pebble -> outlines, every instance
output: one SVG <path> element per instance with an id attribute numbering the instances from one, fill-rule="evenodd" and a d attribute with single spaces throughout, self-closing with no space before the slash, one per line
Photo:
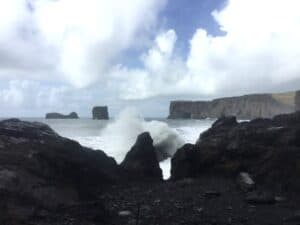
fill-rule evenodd
<path id="1" fill-rule="evenodd" d="M 123 210 L 125 211 L 121 211 L 117 214 L 122 217 L 127 217 L 133 214 L 132 213 L 132 212 L 128 210 Z"/>
<path id="2" fill-rule="evenodd" d="M 271 194 L 267 192 L 252 192 L 248 194 L 246 198 L 247 203 L 254 204 L 273 204 L 277 201 L 275 201 L 275 197 Z"/>
<path id="3" fill-rule="evenodd" d="M 214 191 L 206 191 L 204 194 L 205 197 L 218 197 L 222 194 L 220 192 Z"/>
<path id="4" fill-rule="evenodd" d="M 202 208 L 198 208 L 195 210 L 199 213 L 203 212 L 203 208 L 201 207 Z"/>
<path id="5" fill-rule="evenodd" d="M 284 197 L 280 196 L 276 196 L 275 199 L 276 202 L 285 202 L 287 199 Z"/>
<path id="6" fill-rule="evenodd" d="M 252 191 L 255 187 L 255 183 L 249 174 L 245 172 L 241 172 L 238 177 L 237 180 L 237 182 L 239 186 L 243 191 L 247 192 Z"/>
<path id="7" fill-rule="evenodd" d="M 229 206 L 225 209 L 227 210 L 231 210 L 234 209 L 230 206 Z"/>

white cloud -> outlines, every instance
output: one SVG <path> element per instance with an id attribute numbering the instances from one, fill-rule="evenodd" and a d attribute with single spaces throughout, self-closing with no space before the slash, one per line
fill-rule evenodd
<path id="1" fill-rule="evenodd" d="M 9 84 L 8 88 L 0 90 L 0 99 L 1 105 L 5 105 L 7 107 L 17 107 L 21 106 L 24 100 L 24 97 L 22 91 L 19 89 L 25 86 L 25 84 L 19 84 L 19 83 L 15 81 L 11 81 Z"/>
<path id="2" fill-rule="evenodd" d="M 23 108 L 38 110 L 53 108 L 62 108 L 69 104 L 62 101 L 62 100 L 66 94 L 71 90 L 65 86 L 58 86 L 44 85 L 38 82 L 33 81 L 29 80 L 11 80 L 4 84 L 7 87 L 2 88 L 0 92 L 0 104 L 5 105 L 6 109 L 13 110 L 19 110 Z"/>
<path id="3" fill-rule="evenodd" d="M 165 95 L 171 95 L 190 94 L 206 96 L 217 96 L 239 94 L 254 92 L 277 91 L 283 86 L 293 88 L 300 84 L 300 47 L 298 43 L 300 39 L 300 15 L 298 11 L 300 7 L 300 2 L 296 0 L 250 0 L 229 0 L 227 6 L 220 11 L 215 11 L 211 13 L 226 35 L 215 37 L 211 36 L 203 29 L 199 28 L 190 41 L 190 50 L 186 60 L 182 59 L 174 51 L 176 39 L 175 31 L 170 30 L 163 34 L 158 35 L 152 48 L 142 57 L 145 68 L 132 70 L 122 67 L 119 73 L 128 78 L 122 86 L 122 97 L 126 99 L 135 99 Z"/>
<path id="4" fill-rule="evenodd" d="M 0 76 L 6 78 L 11 75 L 26 79 L 33 78 L 43 80 L 55 80 L 66 81 L 77 87 L 85 87 L 104 77 L 113 62 L 125 50 L 135 44 L 140 37 L 151 31 L 156 21 L 157 14 L 165 4 L 167 0 L 149 0 L 145 1 L 135 0 L 55 0 L 12 0 L 0 2 L 0 56 L 1 60 L 0 67 Z M 51 75 L 45 77 L 46 72 Z"/>
<path id="5" fill-rule="evenodd" d="M 300 15 L 298 11 L 300 4 L 299 0 L 229 0 L 224 9 L 211 13 L 225 34 L 217 37 L 209 35 L 203 28 L 197 29 L 189 42 L 190 48 L 187 57 L 182 57 L 177 48 L 177 35 L 175 29 L 168 29 L 157 33 L 157 16 L 168 0 L 55 0 L 10 0 L 0 2 L 0 84 L 4 84 L 0 92 L 0 104 L 12 110 L 23 109 L 44 111 L 85 110 L 86 114 L 94 104 L 109 103 L 116 109 L 118 104 L 123 104 L 118 98 L 127 100 L 144 99 L 158 97 L 173 96 L 192 95 L 207 97 L 242 94 L 252 92 L 265 92 L 300 88 Z M 148 47 L 139 58 L 141 65 L 136 67 L 119 64 L 118 60 L 126 50 L 134 49 L 142 43 L 143 48 Z M 153 34 L 157 34 L 152 43 L 145 44 Z M 133 59 L 134 63 L 139 59 Z"/>
<path id="6" fill-rule="evenodd" d="M 110 74 L 112 79 L 110 80 L 112 86 L 118 86 L 115 88 L 120 88 L 121 95 L 119 96 L 123 99 L 141 99 L 158 96 L 159 95 L 167 95 L 172 94 L 185 87 L 177 82 L 185 73 L 186 71 L 184 63 L 181 58 L 174 53 L 174 49 L 177 38 L 177 36 L 174 30 L 169 30 L 159 34 L 154 41 L 153 45 L 146 53 L 141 56 L 141 60 L 143 64 L 144 68 L 138 69 L 130 69 L 125 66 L 120 65 L 115 67 Z M 173 87 L 175 83 L 177 86 Z"/>

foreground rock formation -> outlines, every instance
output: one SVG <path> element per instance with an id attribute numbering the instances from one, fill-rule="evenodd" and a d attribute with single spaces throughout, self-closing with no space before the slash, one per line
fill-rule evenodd
<path id="1" fill-rule="evenodd" d="M 79 118 L 76 112 L 72 112 L 68 115 L 64 115 L 59 113 L 55 113 L 56 112 L 52 113 L 47 113 L 45 117 L 47 119 L 77 119 Z"/>
<path id="2" fill-rule="evenodd" d="M 238 97 L 234 97 L 217 99 L 210 101 L 173 101 L 170 103 L 169 116 L 168 118 L 173 119 L 179 119 L 177 118 L 187 119 L 220 118 L 218 117 L 225 116 L 233 115 L 240 119 L 251 119 L 260 117 L 265 118 L 271 118 L 276 115 L 281 114 L 287 113 L 291 113 L 295 111 L 297 104 L 299 107 L 299 101 L 297 96 L 293 91 L 288 93 L 278 94 L 263 94 L 247 95 Z"/>
<path id="3" fill-rule="evenodd" d="M 133 182 L 145 180 L 161 180 L 162 174 L 156 157 L 152 139 L 148 133 L 144 133 L 139 136 L 135 144 L 120 167 L 113 158 L 107 156 L 103 151 L 89 149 L 72 140 L 60 136 L 45 124 L 36 122 L 26 122 L 15 119 L 0 121 L 0 225 L 27 224 L 99 224 L 106 224 L 110 216 L 103 202 L 103 192 L 115 185 L 130 181 Z"/>
<path id="4" fill-rule="evenodd" d="M 109 157 L 102 151 L 96 151 L 80 146 L 77 142 L 61 137 L 45 124 L 25 122 L 15 119 L 0 121 L 0 196 L 1 200 L 0 207 L 0 224 L 29 224 L 30 218 L 47 218 L 50 214 L 59 209 L 63 209 L 73 207 L 73 209 L 77 207 L 84 211 L 84 206 L 77 203 L 88 200 L 98 201 L 97 193 L 107 185 L 116 182 L 118 169 L 117 165 L 114 159 Z M 98 213 L 90 216 L 99 217 L 100 221 L 105 219 L 105 211 L 101 202 L 98 202 Z"/>
<path id="5" fill-rule="evenodd" d="M 237 123 L 236 117 L 225 117 L 216 121 L 212 127 L 202 135 L 196 144 L 187 144 L 177 151 L 172 160 L 172 176 L 170 181 L 161 181 L 162 177 L 153 145 L 153 140 L 147 132 L 141 134 L 120 166 L 102 151 L 96 151 L 80 146 L 77 142 L 61 137 L 45 124 L 33 122 L 25 122 L 15 119 L 0 121 L 0 225 L 28 224 L 33 225 L 120 225 L 147 225 L 152 224 L 163 225 L 212 224 L 225 225 L 258 225 L 293 225 L 300 224 L 299 167 L 300 163 L 299 149 L 300 113 L 278 116 L 273 119 L 257 119 L 250 122 Z"/>
<path id="6" fill-rule="evenodd" d="M 211 128 L 202 134 L 195 145 L 187 144 L 177 151 L 172 160 L 172 180 L 181 179 L 187 177 L 197 177 L 208 173 L 232 176 L 244 171 L 250 173 L 259 184 L 266 185 L 284 191 L 300 191 L 300 141 L 299 137 L 300 131 L 300 111 L 292 114 L 282 115 L 277 116 L 272 119 L 256 119 L 249 122 L 244 122 L 238 123 L 235 117 L 225 117 L 218 120 L 213 124 Z"/>
<path id="7" fill-rule="evenodd" d="M 93 119 L 100 120 L 107 120 L 109 119 L 108 108 L 107 106 L 95 106 L 92 110 L 92 115 Z"/>
<path id="8" fill-rule="evenodd" d="M 135 144 L 127 154 L 124 160 L 121 164 L 121 167 L 129 173 L 131 178 L 136 180 L 137 179 L 155 179 L 162 180 L 162 172 L 159 166 L 155 150 L 153 145 L 153 141 L 149 133 L 146 132 L 139 135 Z"/>

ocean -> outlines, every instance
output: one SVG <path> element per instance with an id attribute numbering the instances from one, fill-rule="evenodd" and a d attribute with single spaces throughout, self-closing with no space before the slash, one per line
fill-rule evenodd
<path id="1" fill-rule="evenodd" d="M 185 143 L 195 143 L 201 133 L 210 127 L 214 121 L 213 119 L 197 120 L 170 120 L 162 118 L 143 118 L 134 111 L 127 111 L 122 113 L 116 118 L 108 120 L 93 120 L 89 118 L 73 119 L 57 119 L 27 118 L 22 120 L 35 121 L 46 123 L 60 135 L 77 141 L 82 145 L 97 150 L 103 150 L 106 154 L 115 158 L 118 163 L 122 161 L 127 153 L 135 142 L 137 135 L 145 131 L 149 131 L 154 141 L 154 145 L 159 146 L 171 154 L 174 154 L 177 149 Z M 167 179 L 170 175 L 170 158 L 160 163 L 163 173 L 164 178 Z"/>

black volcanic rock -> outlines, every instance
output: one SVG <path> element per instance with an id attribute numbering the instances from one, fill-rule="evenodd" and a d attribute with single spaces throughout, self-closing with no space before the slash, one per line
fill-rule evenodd
<path id="1" fill-rule="evenodd" d="M 76 112 L 72 112 L 68 115 L 64 115 L 59 113 L 55 113 L 56 112 L 52 113 L 47 113 L 46 115 L 46 119 L 77 119 L 79 118 Z"/>
<path id="2" fill-rule="evenodd" d="M 107 106 L 95 106 L 92 110 L 92 115 L 93 119 L 102 120 L 107 120 L 109 119 L 108 108 Z"/>
<path id="3" fill-rule="evenodd" d="M 171 161 L 172 166 L 171 171 L 171 176 L 173 180 L 176 180 L 186 178 L 191 178 L 196 176 L 195 171 L 196 173 L 198 169 L 197 162 L 197 150 L 194 145 L 190 144 L 185 144 L 184 146 L 179 149 L 178 150 L 172 158 Z"/>
<path id="4" fill-rule="evenodd" d="M 151 179 L 155 179 L 162 180 L 162 172 L 159 166 L 159 164 L 156 156 L 155 149 L 153 145 L 153 140 L 148 132 L 144 132 L 138 136 L 135 144 L 127 154 L 125 158 L 121 164 L 121 167 L 127 171 L 131 179 L 138 180 Z"/>
<path id="5" fill-rule="evenodd" d="M 222 117 L 217 120 L 212 126 L 213 128 L 222 127 L 230 127 L 234 126 L 238 124 L 235 116 L 229 116 L 225 117 Z"/>
<path id="6" fill-rule="evenodd" d="M 74 141 L 61 137 L 57 134 L 48 126 L 44 124 L 35 122 L 26 122 L 15 119 L 0 121 L 0 196 L 1 200 L 0 207 L 0 220 L 1 224 L 28 224 L 28 220 L 40 213 L 45 214 L 56 210 L 60 207 L 70 207 L 83 201 L 86 201 L 90 199 L 97 200 L 97 193 L 102 190 L 105 186 L 116 182 L 118 178 L 118 167 L 114 159 L 106 156 L 105 152 L 92 150 L 84 147 Z M 102 212 L 103 208 L 99 207 L 99 213 Z"/>
<path id="7" fill-rule="evenodd" d="M 283 190 L 289 190 L 300 191 L 300 138 L 300 112 L 295 113 L 277 116 L 272 119 L 256 119 L 249 122 L 236 123 L 233 118 L 224 118 L 218 121 L 208 130 L 202 134 L 195 145 L 190 146 L 186 149 L 187 153 L 183 153 L 184 149 L 179 149 L 172 159 L 172 179 L 182 178 L 182 174 L 186 174 L 185 177 L 196 176 L 200 176 L 204 174 L 220 174 L 235 177 L 240 172 L 247 172 L 251 174 L 256 182 Z M 190 167 L 194 169 L 186 170 Z"/>

